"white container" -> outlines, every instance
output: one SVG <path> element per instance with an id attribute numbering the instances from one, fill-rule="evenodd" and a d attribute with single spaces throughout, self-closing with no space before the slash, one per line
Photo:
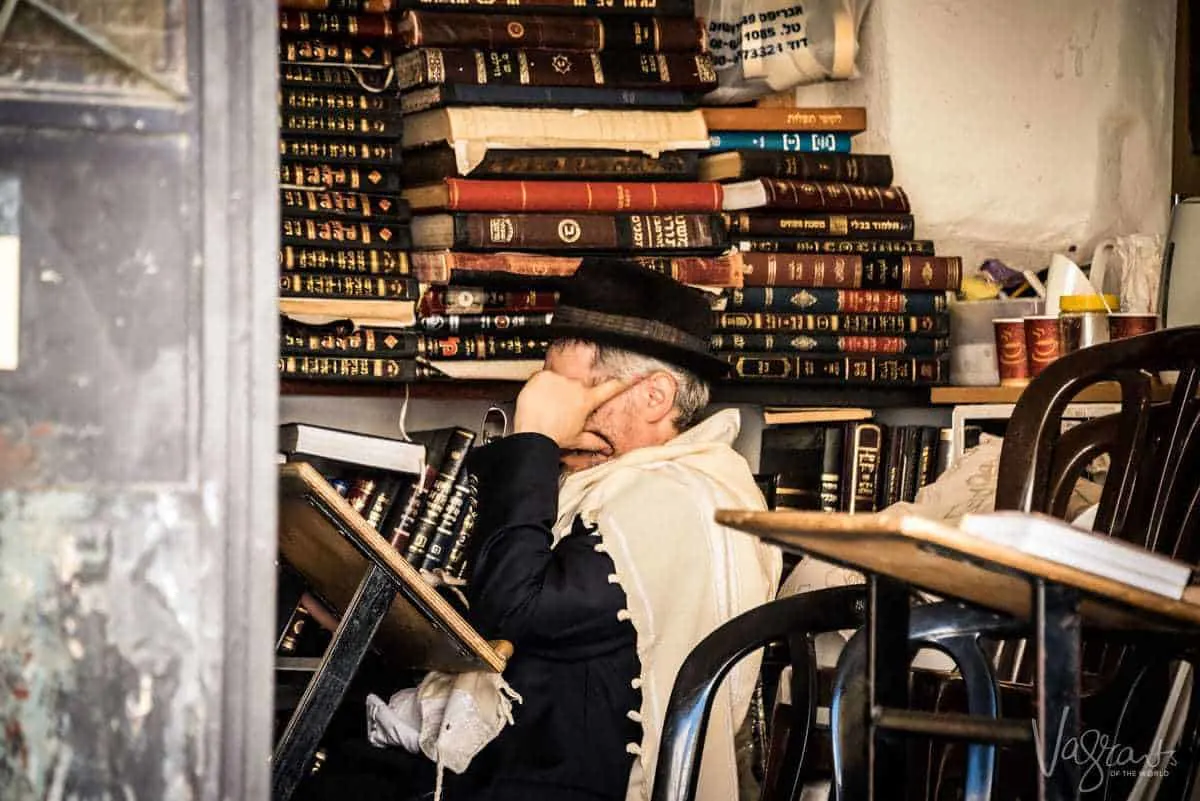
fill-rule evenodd
<path id="1" fill-rule="evenodd" d="M 995 386 L 999 384 L 993 319 L 1016 318 L 1042 314 L 1043 304 L 1041 298 L 1025 298 L 978 301 L 955 301 L 950 306 L 950 379 L 954 386 Z"/>

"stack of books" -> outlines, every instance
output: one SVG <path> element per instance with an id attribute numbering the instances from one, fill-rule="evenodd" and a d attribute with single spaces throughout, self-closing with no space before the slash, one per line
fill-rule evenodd
<path id="1" fill-rule="evenodd" d="M 415 441 L 403 441 L 299 423 L 291 423 L 280 426 L 280 453 L 287 462 L 306 462 L 314 466 L 364 520 L 384 537 L 412 566 L 425 571 L 441 570 L 460 578 L 466 570 L 466 545 L 473 530 L 477 491 L 474 479 L 463 467 L 467 454 L 476 441 L 475 433 L 465 428 L 447 427 L 412 434 Z"/>
<path id="2" fill-rule="evenodd" d="M 300 9 L 323 5 L 320 0 L 281 0 L 279 57 L 280 181 L 281 234 L 280 253 L 280 310 L 283 317 L 280 372 L 284 378 L 351 380 L 413 380 L 423 373 L 415 358 L 418 344 L 412 333 L 420 290 L 408 260 L 410 211 L 400 196 L 401 136 L 400 100 L 395 96 L 390 17 L 381 13 L 352 15 Z M 387 5 L 379 0 L 364 0 L 367 8 Z M 309 328 L 309 324 L 332 324 L 323 328 Z"/>
<path id="3" fill-rule="evenodd" d="M 540 332 L 552 319 L 557 281 L 572 274 L 585 255 L 636 257 L 684 282 L 717 287 L 741 286 L 741 262 L 729 250 L 720 185 L 698 180 L 698 151 L 708 147 L 708 133 L 696 103 L 716 82 L 702 25 L 694 17 L 692 0 L 625 0 L 589 3 L 533 0 L 520 4 L 521 14 L 500 13 L 484 2 L 456 3 L 454 14 L 431 6 L 399 14 L 395 69 L 403 113 L 404 197 L 413 208 L 413 274 L 429 286 L 418 305 L 418 328 L 446 337 L 447 354 L 485 360 L 471 377 L 523 378 L 539 365 L 547 344 Z"/>
<path id="4" fill-rule="evenodd" d="M 961 258 L 935 255 L 934 242 L 916 239 L 909 197 L 894 183 L 891 157 L 850 153 L 852 136 L 866 129 L 865 108 L 707 108 L 704 112 L 716 152 L 701 159 L 700 178 L 723 182 L 725 219 L 744 264 L 743 287 L 729 291 L 722 311 L 718 315 L 714 345 L 733 365 L 738 378 L 813 383 L 930 385 L 948 382 L 949 293 L 959 288 L 962 270 Z"/>

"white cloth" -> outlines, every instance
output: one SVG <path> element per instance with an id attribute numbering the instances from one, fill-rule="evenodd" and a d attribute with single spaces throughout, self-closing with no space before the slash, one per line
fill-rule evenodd
<path id="1" fill-rule="evenodd" d="M 637 633 L 637 652 L 641 666 L 643 741 L 631 749 L 637 756 L 630 775 L 626 801 L 646 801 L 652 788 L 658 747 L 668 701 L 679 667 L 695 645 L 725 621 L 774 597 L 782 562 L 779 550 L 751 536 L 716 524 L 713 513 L 720 508 L 762 509 L 766 507 L 746 461 L 731 447 L 741 425 L 737 410 L 723 410 L 661 446 L 637 449 L 607 463 L 567 476 L 560 489 L 558 518 L 554 526 L 555 543 L 570 532 L 576 515 L 597 526 L 597 532 L 616 568 L 616 579 L 626 592 L 629 618 Z M 734 735 L 749 709 L 762 655 L 743 659 L 732 671 L 717 694 L 706 735 L 696 801 L 729 801 L 738 797 Z"/>

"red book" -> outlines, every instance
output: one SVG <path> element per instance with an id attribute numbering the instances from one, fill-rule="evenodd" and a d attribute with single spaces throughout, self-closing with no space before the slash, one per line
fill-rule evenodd
<path id="1" fill-rule="evenodd" d="M 571 276 L 582 261 L 579 256 L 556 256 L 528 253 L 500 253 L 488 254 L 442 251 L 418 251 L 411 254 L 414 273 L 420 281 L 435 284 L 447 284 L 455 280 L 454 273 L 492 274 L 501 273 L 539 278 Z M 660 256 L 634 257 L 637 262 L 670 276 L 682 283 L 719 287 L 741 287 L 744 267 L 741 254 L 732 252 L 726 255 L 714 257 L 688 256 Z M 479 280 L 462 274 L 457 280 Z"/>
<path id="2" fill-rule="evenodd" d="M 723 186 L 714 182 L 637 182 L 482 180 L 447 178 L 441 183 L 406 189 L 401 194 L 414 210 L 545 212 L 714 212 L 722 210 Z"/>

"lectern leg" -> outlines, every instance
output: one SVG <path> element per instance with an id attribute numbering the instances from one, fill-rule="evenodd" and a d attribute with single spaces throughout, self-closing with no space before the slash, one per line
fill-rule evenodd
<path id="1" fill-rule="evenodd" d="M 276 747 L 273 758 L 272 801 L 289 801 L 356 672 L 396 594 L 396 586 L 381 569 L 372 565 L 359 585 L 320 663 Z"/>
<path id="2" fill-rule="evenodd" d="M 1049 582 L 1038 580 L 1033 589 L 1036 659 L 1036 714 L 1037 738 L 1035 742 L 1039 772 L 1038 801 L 1065 801 L 1079 799 L 1081 791 L 1081 749 L 1077 746 L 1080 733 L 1081 651 L 1081 627 L 1078 591 Z"/>

